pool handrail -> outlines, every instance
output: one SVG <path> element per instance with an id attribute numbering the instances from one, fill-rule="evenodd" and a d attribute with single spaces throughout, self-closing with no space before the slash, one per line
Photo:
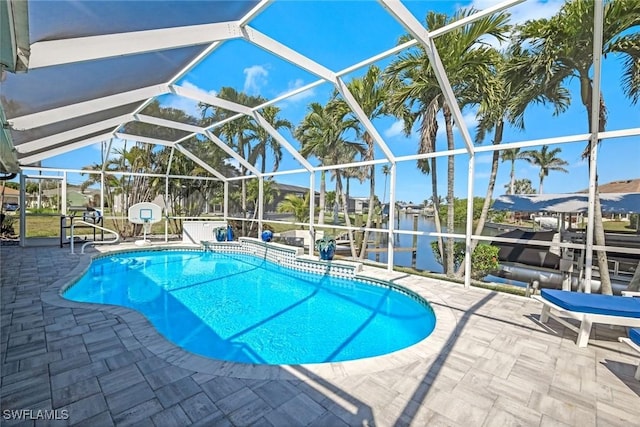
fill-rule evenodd
<path id="1" fill-rule="evenodd" d="M 94 241 L 90 241 L 86 242 L 82 245 L 80 254 L 84 254 L 85 246 L 92 244 L 94 245 L 99 244 L 111 244 L 119 242 L 120 238 L 119 233 L 113 230 L 82 220 L 77 220 L 71 225 L 70 230 L 70 242 L 71 254 L 75 254 L 74 251 L 74 227 L 80 224 L 98 229 L 115 235 L 115 239 L 111 240 Z"/>

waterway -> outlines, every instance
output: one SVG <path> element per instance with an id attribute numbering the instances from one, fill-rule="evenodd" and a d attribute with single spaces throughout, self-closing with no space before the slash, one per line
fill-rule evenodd
<path id="1" fill-rule="evenodd" d="M 411 248 L 415 238 L 417 241 L 417 248 L 415 264 L 413 266 L 412 255 L 411 251 L 396 251 L 394 254 L 394 265 L 406 267 L 414 267 L 419 270 L 424 270 L 436 273 L 444 273 L 443 266 L 437 262 L 431 247 L 431 242 L 435 241 L 437 237 L 431 236 L 417 236 L 396 233 L 395 238 L 395 248 Z M 401 213 L 396 218 L 395 229 L 413 231 L 414 227 L 414 214 Z M 436 232 L 435 222 L 433 218 L 422 215 L 417 215 L 417 231 L 428 232 Z M 385 263 L 387 262 L 388 255 L 386 251 L 378 253 L 369 253 L 368 259 Z M 511 284 L 519 286 L 524 286 L 525 284 L 508 280 L 493 276 L 486 276 L 485 281 Z M 494 236 L 503 232 L 495 229 L 485 228 L 482 235 Z M 459 234 L 465 234 L 465 230 L 464 226 L 454 228 L 454 233 Z M 382 226 L 383 230 L 388 228 L 386 222 Z M 380 246 L 386 248 L 386 240 Z M 442 229 L 446 233 L 446 228 L 443 224 Z M 370 239 L 376 238 L 371 235 Z"/>

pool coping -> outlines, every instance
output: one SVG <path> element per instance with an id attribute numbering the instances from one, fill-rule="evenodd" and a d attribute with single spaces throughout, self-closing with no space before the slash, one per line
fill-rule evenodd
<path id="1" fill-rule="evenodd" d="M 176 366 L 204 373 L 247 379 L 298 379 L 301 367 L 308 374 L 328 379 L 342 378 L 355 375 L 364 375 L 403 367 L 414 363 L 434 361 L 449 346 L 451 335 L 455 334 L 457 321 L 453 312 L 442 299 L 427 286 L 430 282 L 437 283 L 437 280 L 370 267 L 358 272 L 357 277 L 364 280 L 385 281 L 396 287 L 403 287 L 427 300 L 436 317 L 435 328 L 429 336 L 412 346 L 383 355 L 349 361 L 292 365 L 270 365 L 250 364 L 218 360 L 195 354 L 181 348 L 162 336 L 144 315 L 132 309 L 119 306 L 93 303 L 84 303 L 67 300 L 60 294 L 68 287 L 77 281 L 88 269 L 95 258 L 102 257 L 106 254 L 148 250 L 153 249 L 198 249 L 200 245 L 182 244 L 156 244 L 151 247 L 143 247 L 125 244 L 121 244 L 116 247 L 103 246 L 88 254 L 78 255 L 81 259 L 77 266 L 45 289 L 41 295 L 42 301 L 55 306 L 63 307 L 104 311 L 117 316 L 130 327 L 134 337 L 148 350 L 165 361 Z"/>

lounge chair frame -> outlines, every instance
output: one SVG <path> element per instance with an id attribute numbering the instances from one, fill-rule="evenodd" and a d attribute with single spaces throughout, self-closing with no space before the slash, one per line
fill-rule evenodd
<path id="1" fill-rule="evenodd" d="M 639 353 L 640 353 L 640 347 L 629 338 L 627 337 L 620 337 L 619 340 L 620 342 L 625 343 L 635 350 Z M 640 361 L 639 363 L 635 373 L 634 378 L 640 381 Z"/>
<path id="2" fill-rule="evenodd" d="M 640 318 L 598 314 L 583 312 L 571 311 L 561 307 L 546 299 L 539 295 L 535 295 L 531 297 L 541 302 L 543 306 L 540 318 L 540 323 L 547 323 L 550 317 L 578 334 L 576 342 L 578 347 L 587 347 L 589 338 L 593 324 L 606 324 L 631 327 L 640 327 Z M 558 315 L 551 313 L 551 308 L 557 311 L 561 314 L 579 321 L 581 326 L 577 327 L 563 319 Z"/>

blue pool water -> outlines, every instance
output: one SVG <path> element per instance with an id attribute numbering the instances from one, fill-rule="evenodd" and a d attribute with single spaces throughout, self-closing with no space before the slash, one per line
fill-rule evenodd
<path id="1" fill-rule="evenodd" d="M 64 292 L 64 297 L 71 300 L 125 306 L 143 313 L 162 335 L 177 345 L 191 352 L 216 359 L 248 363 L 273 364 L 292 364 L 343 361 L 385 354 L 417 343 L 430 334 L 435 326 L 435 317 L 430 307 L 402 293 L 387 287 L 374 286 L 354 281 L 292 270 L 253 256 L 191 251 L 146 251 L 115 255 L 95 260 L 80 280 Z"/>

